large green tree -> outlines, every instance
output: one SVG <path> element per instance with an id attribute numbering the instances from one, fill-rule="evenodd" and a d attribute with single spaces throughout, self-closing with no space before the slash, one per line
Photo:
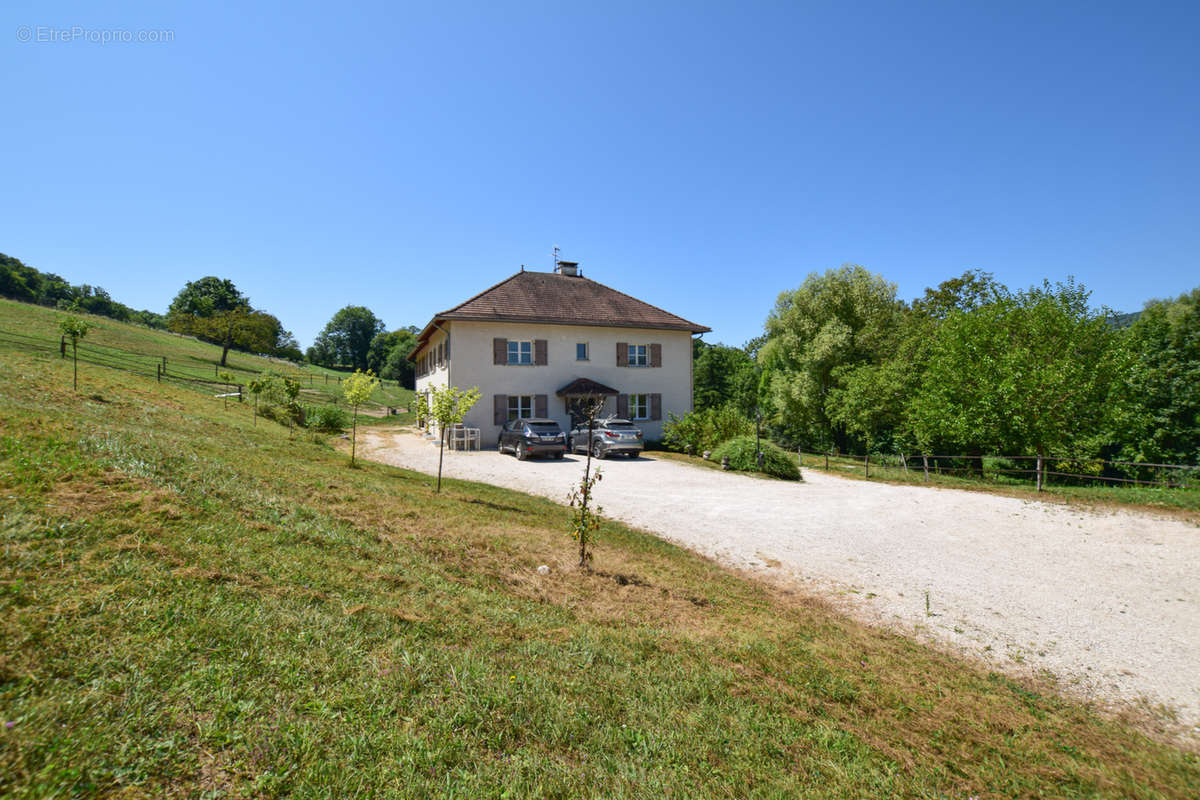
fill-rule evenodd
<path id="1" fill-rule="evenodd" d="M 743 415 L 751 418 L 756 411 L 758 380 L 758 371 L 753 358 L 745 349 L 718 344 L 710 344 L 695 338 L 693 346 L 694 361 L 693 366 L 694 408 L 698 411 L 732 405 Z"/>
<path id="2" fill-rule="evenodd" d="M 907 408 L 909 401 L 920 389 L 929 357 L 930 344 L 934 339 L 939 325 L 952 313 L 972 311 L 1009 296 L 1009 291 L 988 273 L 970 270 L 925 291 L 923 295 L 902 311 L 884 360 L 839 366 L 834 371 L 835 388 L 831 391 L 827 409 L 833 422 L 840 425 L 868 449 L 904 449 L 913 447 L 916 442 Z"/>
<path id="3" fill-rule="evenodd" d="M 1117 385 L 1113 400 L 1118 415 L 1109 438 L 1120 446 L 1117 451 L 1123 459 L 1164 463 L 1200 464 L 1200 287 L 1171 301 L 1151 301 L 1122 337 L 1130 358 L 1127 379 Z"/>
<path id="4" fill-rule="evenodd" d="M 377 373 L 381 378 L 400 381 L 403 386 L 413 389 L 415 376 L 414 366 L 407 357 L 417 343 L 418 328 L 410 327 L 378 334 L 372 339 L 368 352 L 367 360 L 369 369 Z"/>
<path id="5" fill-rule="evenodd" d="M 1083 450 L 1095 450 L 1109 410 L 1107 399 L 1124 368 L 1121 350 L 1116 344 L 1116 334 L 1103 312 L 1089 309 L 1087 290 L 1070 281 L 1011 294 L 967 311 L 952 310 L 935 329 L 920 384 L 906 408 L 916 441 L 926 449 L 939 441 L 967 452 L 1002 452 L 1074 455 Z"/>
<path id="6" fill-rule="evenodd" d="M 230 280 L 209 276 L 188 282 L 172 301 L 167 316 L 168 326 L 172 330 L 194 336 L 222 347 L 221 366 L 226 366 L 229 349 L 233 348 L 262 353 L 274 353 L 284 335 L 291 337 L 274 316 L 252 308 L 249 300 Z"/>
<path id="7" fill-rule="evenodd" d="M 845 448 L 849 436 L 844 424 L 830 417 L 829 401 L 846 370 L 864 364 L 879 364 L 887 354 L 904 306 L 896 297 L 896 285 L 860 266 L 848 264 L 821 274 L 811 273 L 799 288 L 781 293 L 766 323 L 767 340 L 759 352 L 759 362 L 763 367 L 776 430 L 795 442 L 811 447 L 834 443 Z"/>
<path id="8" fill-rule="evenodd" d="M 346 306 L 335 313 L 333 317 L 317 337 L 309 353 L 310 360 L 328 366 L 345 366 L 361 370 L 368 370 L 368 358 L 372 342 L 377 335 L 385 331 L 385 324 L 364 306 Z"/>

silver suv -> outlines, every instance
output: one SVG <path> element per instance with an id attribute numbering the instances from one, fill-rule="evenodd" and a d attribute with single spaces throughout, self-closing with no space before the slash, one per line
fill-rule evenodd
<path id="1" fill-rule="evenodd" d="M 609 454 L 620 453 L 636 459 L 642 451 L 644 446 L 642 431 L 628 420 L 617 418 L 597 420 L 592 430 L 590 442 L 588 429 L 586 425 L 574 428 L 568 436 L 567 448 L 571 453 L 591 451 L 594 458 L 603 459 Z"/>

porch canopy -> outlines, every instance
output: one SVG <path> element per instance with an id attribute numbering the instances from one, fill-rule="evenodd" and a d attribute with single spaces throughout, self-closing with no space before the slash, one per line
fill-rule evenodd
<path id="1" fill-rule="evenodd" d="M 586 378 L 579 378 L 556 391 L 556 395 L 565 398 L 591 397 L 613 395 L 620 394 L 617 390 Z"/>

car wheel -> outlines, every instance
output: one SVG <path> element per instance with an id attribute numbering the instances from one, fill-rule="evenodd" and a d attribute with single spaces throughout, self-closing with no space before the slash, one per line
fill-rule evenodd
<path id="1" fill-rule="evenodd" d="M 518 460 L 523 461 L 527 460 L 528 454 L 524 442 L 518 442 L 515 453 Z"/>
<path id="2" fill-rule="evenodd" d="M 599 460 L 603 460 L 605 457 L 605 451 L 599 441 L 596 441 L 593 445 L 593 457 Z"/>

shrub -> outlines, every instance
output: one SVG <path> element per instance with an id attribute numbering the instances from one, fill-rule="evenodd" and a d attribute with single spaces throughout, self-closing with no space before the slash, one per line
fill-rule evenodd
<path id="1" fill-rule="evenodd" d="M 329 433 L 340 432 L 349 424 L 348 416 L 345 410 L 335 405 L 310 406 L 305 407 L 305 416 L 307 428 Z"/>
<path id="2" fill-rule="evenodd" d="M 758 471 L 756 453 L 755 440 L 754 436 L 742 436 L 730 440 L 716 448 L 711 457 L 713 461 L 719 462 L 728 457 L 731 469 L 742 471 Z M 801 480 L 801 475 L 798 467 L 790 454 L 773 444 L 764 440 L 761 444 L 764 460 L 762 472 L 785 480 Z"/>
<path id="3" fill-rule="evenodd" d="M 671 450 L 698 454 L 706 450 L 714 450 L 722 443 L 736 437 L 752 434 L 754 429 L 752 422 L 730 404 L 717 408 L 711 408 L 690 412 L 681 418 L 669 413 L 669 421 L 664 427 L 663 444 Z"/>

